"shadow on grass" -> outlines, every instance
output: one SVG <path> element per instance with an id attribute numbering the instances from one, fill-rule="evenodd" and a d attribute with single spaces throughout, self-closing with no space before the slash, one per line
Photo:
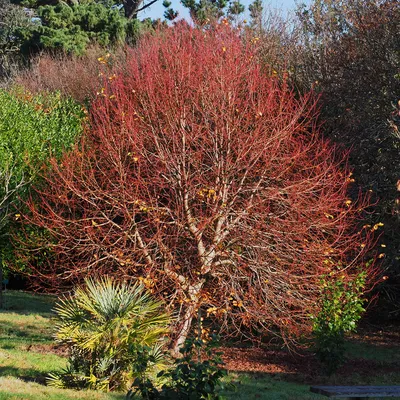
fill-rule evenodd
<path id="1" fill-rule="evenodd" d="M 38 325 L 33 325 L 20 323 L 16 323 L 2 320 L 0 324 L 0 348 L 7 349 L 11 349 L 21 344 L 41 344 L 53 341 L 52 332 L 42 326 Z"/>
<path id="2" fill-rule="evenodd" d="M 23 315 L 35 314 L 39 314 L 43 316 L 49 316 L 54 315 L 52 309 L 57 299 L 56 296 L 31 293 L 19 291 L 11 291 L 9 290 L 3 293 L 4 299 L 4 307 L 0 309 L 0 313 L 4 313 L 11 312 Z"/>
<path id="3" fill-rule="evenodd" d="M 294 399 L 301 400 L 312 400 L 321 398 L 317 395 L 312 394 L 309 390 L 310 386 L 305 383 L 288 382 L 288 374 L 250 373 L 229 373 L 227 381 L 229 386 L 222 392 L 226 397 L 233 400 L 246 399 L 290 400 Z M 230 383 L 233 387 L 229 388 Z"/>
<path id="4" fill-rule="evenodd" d="M 32 368 L 19 368 L 11 366 L 0 366 L 0 376 L 9 376 L 14 377 L 26 382 L 34 382 L 42 385 L 46 385 L 46 380 L 47 374 L 44 374 Z"/>

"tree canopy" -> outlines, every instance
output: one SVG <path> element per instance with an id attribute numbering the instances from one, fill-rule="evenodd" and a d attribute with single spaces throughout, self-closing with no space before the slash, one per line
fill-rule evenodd
<path id="1" fill-rule="evenodd" d="M 36 276 L 54 287 L 69 285 L 91 275 L 109 274 L 130 279 L 137 277 L 155 294 L 163 299 L 179 316 L 175 330 L 175 350 L 181 346 L 199 309 L 210 316 L 221 319 L 223 329 L 249 335 L 259 327 L 291 338 L 311 330 L 310 314 L 314 314 L 321 286 L 321 276 L 339 273 L 346 281 L 363 266 L 363 255 L 368 248 L 370 229 L 354 229 L 366 203 L 361 199 L 354 203 L 346 196 L 351 180 L 349 171 L 339 166 L 343 160 L 332 146 L 321 139 L 315 124 L 316 110 L 312 95 L 298 96 L 272 75 L 267 75 L 257 59 L 257 40 L 243 41 L 238 32 L 225 24 L 204 31 L 181 24 L 142 40 L 128 56 L 124 67 L 115 71 L 115 76 L 104 88 L 91 108 L 90 126 L 79 145 L 59 162 L 55 159 L 44 178 L 48 185 L 35 188 L 40 202 L 29 202 L 30 213 L 25 213 L 22 220 L 26 229 L 37 227 L 49 233 L 38 243 L 24 242 L 30 251 L 23 256 Z M 44 248 L 48 256 L 40 266 L 35 263 L 35 254 L 40 254 Z M 370 280 L 371 267 L 365 270 Z"/>

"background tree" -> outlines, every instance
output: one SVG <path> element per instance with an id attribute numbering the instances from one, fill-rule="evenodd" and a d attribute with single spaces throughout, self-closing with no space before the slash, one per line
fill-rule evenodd
<path id="1" fill-rule="evenodd" d="M 224 16 L 231 20 L 237 20 L 238 16 L 242 14 L 245 10 L 244 6 L 240 1 L 234 0 L 230 1 L 226 0 L 182 0 L 182 5 L 187 8 L 193 21 L 201 25 L 212 23 Z M 163 4 L 166 9 L 164 16 L 167 20 L 172 20 L 178 17 L 178 13 L 171 7 L 172 3 L 168 1 L 164 1 Z"/>
<path id="2" fill-rule="evenodd" d="M 39 7 L 37 11 L 37 17 L 40 21 L 32 24 L 26 29 L 20 31 L 20 35 L 24 41 L 22 49 L 28 55 L 43 49 L 60 50 L 68 53 L 83 54 L 89 45 L 97 44 L 103 47 L 114 47 L 123 43 L 127 40 L 134 40 L 138 34 L 141 26 L 139 21 L 126 19 L 118 9 L 94 2 L 83 4 L 70 4 L 60 3 L 54 6 L 50 5 Z"/>
<path id="3" fill-rule="evenodd" d="M 364 189 L 373 191 L 377 205 L 374 213 L 370 215 L 368 223 L 372 226 L 381 221 L 385 224 L 382 246 L 385 251 L 384 266 L 390 270 L 390 277 L 383 291 L 389 296 L 379 296 L 389 300 L 387 306 L 380 310 L 380 317 L 385 310 L 386 315 L 396 316 L 400 311 L 400 271 L 399 266 L 400 252 L 398 193 L 397 183 L 400 175 L 399 162 L 399 142 L 393 135 L 390 121 L 392 112 L 400 97 L 400 82 L 397 78 L 400 67 L 400 39 L 398 34 L 400 27 L 400 5 L 399 1 L 355 0 L 338 1 L 330 0 L 314 0 L 309 7 L 302 8 L 299 13 L 303 29 L 304 59 L 301 67 L 296 68 L 297 82 L 300 88 L 305 89 L 313 87 L 321 94 L 322 118 L 325 122 L 325 135 L 347 148 L 352 148 L 349 161 L 355 172 L 355 177 Z"/>
<path id="4" fill-rule="evenodd" d="M 47 186 L 36 190 L 41 202 L 28 202 L 30 212 L 23 216 L 26 234 L 21 243 L 30 250 L 19 254 L 28 263 L 34 277 L 54 286 L 68 286 L 90 275 L 110 274 L 122 278 L 139 277 L 147 287 L 164 300 L 178 315 L 174 333 L 175 351 L 181 346 L 199 309 L 221 320 L 223 329 L 250 335 L 259 328 L 291 338 L 311 330 L 310 314 L 314 315 L 322 275 L 339 273 L 349 280 L 362 263 L 362 255 L 368 247 L 369 229 L 357 231 L 356 226 L 364 205 L 362 201 L 354 204 L 346 197 L 351 178 L 335 148 L 320 139 L 315 123 L 315 105 L 310 95 L 297 97 L 287 86 L 265 72 L 258 61 L 254 39 L 243 43 L 237 31 L 223 24 L 210 30 L 193 29 L 183 24 L 142 41 L 128 56 L 125 69 L 116 71 L 116 77 L 100 95 L 91 108 L 90 127 L 80 144 L 59 163 L 54 159 L 46 177 Z M 30 242 L 30 227 L 44 228 L 48 234 L 39 242 Z M 35 264 L 35 256 L 42 254 L 44 249 L 49 257 L 40 265 Z"/>
<path id="5" fill-rule="evenodd" d="M 251 21 L 251 26 L 257 30 L 258 29 L 259 30 L 262 26 L 264 8 L 261 0 L 255 0 L 254 2 L 249 5 L 249 9 Z"/>
<path id="6" fill-rule="evenodd" d="M 70 53 L 81 54 L 85 51 L 89 44 L 95 44 L 109 48 L 125 42 L 131 43 L 136 40 L 141 31 L 151 28 L 153 21 L 146 19 L 142 22 L 138 20 L 137 13 L 145 9 L 156 1 L 145 4 L 141 1 L 127 1 L 122 4 L 107 0 L 102 1 L 88 0 L 58 1 L 36 0 L 15 1 L 3 10 L 2 14 L 7 15 L 8 20 L 13 20 L 13 34 L 8 34 L 11 43 L 18 43 L 18 52 L 21 47 L 24 56 L 29 59 L 32 54 L 44 49 L 59 50 Z M 16 14 L 24 16 L 25 22 L 15 18 Z M 7 4 L 9 0 L 1 0 Z"/>
<path id="7" fill-rule="evenodd" d="M 68 0 L 64 1 L 56 0 L 14 0 L 13 2 L 22 6 L 27 7 L 34 10 L 41 6 L 54 6 L 58 5 L 62 3 L 70 6 L 83 5 L 93 3 L 97 3 L 105 6 L 108 8 L 112 7 L 112 8 L 117 10 L 121 10 L 123 15 L 128 19 L 137 19 L 138 13 L 144 10 L 149 7 L 153 4 L 159 0 L 150 0 L 145 2 L 144 0 L 122 0 L 121 2 L 117 1 L 109 0 Z"/>
<path id="8" fill-rule="evenodd" d="M 13 76 L 19 69 L 23 61 L 20 52 L 22 42 L 17 34 L 18 30 L 22 27 L 27 27 L 31 25 L 31 22 L 28 16 L 23 9 L 12 4 L 7 0 L 0 0 L 0 80 L 5 80 Z"/>

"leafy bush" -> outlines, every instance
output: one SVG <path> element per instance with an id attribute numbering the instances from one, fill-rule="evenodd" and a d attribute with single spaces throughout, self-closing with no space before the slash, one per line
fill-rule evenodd
<path id="1" fill-rule="evenodd" d="M 349 332 L 355 331 L 357 322 L 365 310 L 363 306 L 364 302 L 363 293 L 367 276 L 362 271 L 351 280 L 345 279 L 347 278 L 339 273 L 337 274 L 326 276 L 321 280 L 322 286 L 319 313 L 313 317 L 313 330 L 316 343 L 316 347 L 317 355 L 326 368 L 329 374 L 333 373 L 344 361 L 344 342 L 345 334 Z"/>
<path id="2" fill-rule="evenodd" d="M 62 155 L 63 151 L 71 146 L 82 130 L 83 110 L 80 105 L 69 99 L 62 99 L 59 93 L 38 95 L 34 96 L 23 90 L 16 90 L 10 91 L 0 90 L 0 168 L 3 174 L 7 171 L 14 173 L 9 184 L 13 185 L 20 181 L 23 177 L 27 180 L 36 175 L 44 163 L 48 161 L 51 156 L 58 158 Z"/>
<path id="3" fill-rule="evenodd" d="M 127 396 L 128 399 L 132 399 L 135 394 L 140 393 L 143 399 L 160 400 L 199 400 L 203 399 L 214 400 L 223 399 L 217 392 L 222 385 L 221 380 L 226 374 L 226 371 L 222 369 L 223 363 L 221 357 L 221 353 L 215 352 L 214 347 L 216 340 L 206 343 L 203 339 L 198 338 L 196 339 L 187 339 L 181 350 L 182 357 L 176 359 L 174 369 L 159 372 L 158 377 L 167 380 L 159 390 L 154 384 L 145 374 L 148 360 L 152 359 L 142 351 L 141 363 L 136 363 L 136 368 L 139 374 Z"/>
<path id="4" fill-rule="evenodd" d="M 14 257 L 9 238 L 10 227 L 18 223 L 20 216 L 16 208 L 20 205 L 20 199 L 26 197 L 32 182 L 39 182 L 38 176 L 43 166 L 52 157 L 60 158 L 65 149 L 70 148 L 82 130 L 82 123 L 84 115 L 82 108 L 71 99 L 62 99 L 59 94 L 50 94 L 35 96 L 21 90 L 8 91 L 0 90 L 0 250 L 3 264 Z"/>
<path id="5" fill-rule="evenodd" d="M 49 378 L 49 384 L 55 387 L 100 389 L 104 391 L 115 390 L 124 390 L 132 381 L 133 374 L 132 365 L 137 354 L 139 347 L 146 346 L 152 359 L 152 367 L 162 366 L 165 359 L 162 350 L 163 338 L 168 332 L 169 316 L 161 311 L 162 304 L 153 300 L 140 284 L 121 283 L 109 278 L 102 278 L 96 281 L 91 279 L 85 280 L 85 286 L 77 288 L 73 295 L 60 301 L 55 308 L 58 318 L 56 338 L 59 342 L 67 346 L 70 352 L 69 366 L 64 372 L 52 374 Z"/>

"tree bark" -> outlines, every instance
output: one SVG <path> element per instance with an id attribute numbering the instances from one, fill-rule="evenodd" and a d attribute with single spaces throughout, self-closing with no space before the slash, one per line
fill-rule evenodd
<path id="1" fill-rule="evenodd" d="M 181 327 L 177 336 L 172 346 L 172 355 L 175 357 L 180 357 L 181 355 L 180 350 L 184 344 L 187 338 L 190 331 L 193 319 L 195 317 L 199 304 L 201 290 L 205 282 L 202 278 L 198 283 L 194 285 L 190 285 L 188 292 L 191 301 L 187 307 L 184 313 L 183 320 Z"/>
<path id="2" fill-rule="evenodd" d="M 172 356 L 176 358 L 183 356 L 180 351 L 186 340 L 190 331 L 191 326 L 196 310 L 194 305 L 190 305 L 186 310 L 184 314 L 184 319 L 182 327 L 176 339 L 173 344 L 172 351 Z"/>
<path id="3" fill-rule="evenodd" d="M 143 4 L 143 0 L 123 0 L 123 4 L 125 17 L 129 19 L 133 19 L 137 18 L 137 14 L 141 11 L 149 7 L 153 4 L 159 0 L 152 0 L 146 4 L 142 6 L 141 5 Z"/>

